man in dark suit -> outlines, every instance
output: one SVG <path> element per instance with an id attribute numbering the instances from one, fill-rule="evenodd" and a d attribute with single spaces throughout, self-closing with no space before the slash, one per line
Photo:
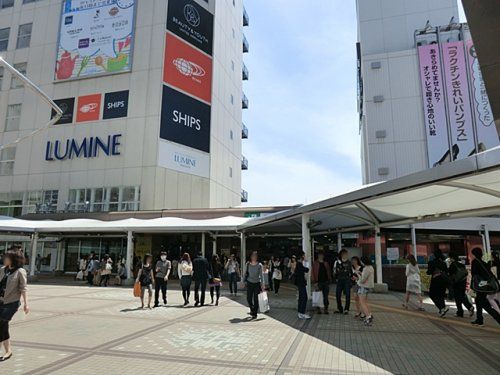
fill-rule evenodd
<path id="1" fill-rule="evenodd" d="M 193 278 L 195 282 L 195 307 L 200 306 L 204 306 L 207 281 L 210 277 L 210 267 L 208 262 L 206 258 L 199 252 L 197 256 L 193 261 Z M 201 288 L 201 297 L 200 299 L 199 292 Z"/>

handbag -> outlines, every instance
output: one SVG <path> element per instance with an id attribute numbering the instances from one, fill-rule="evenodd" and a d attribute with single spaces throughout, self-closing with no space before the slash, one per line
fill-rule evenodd
<path id="1" fill-rule="evenodd" d="M 467 279 L 468 273 L 467 268 L 466 270 L 465 266 L 458 266 L 457 271 L 453 276 L 453 283 L 456 284 L 464 281 Z"/>
<path id="2" fill-rule="evenodd" d="M 78 280 L 83 280 L 83 271 L 81 270 L 77 273 L 76 278 Z"/>
<path id="3" fill-rule="evenodd" d="M 266 313 L 270 311 L 270 309 L 268 297 L 267 292 L 263 292 L 258 295 L 259 309 L 260 313 Z"/>
<path id="4" fill-rule="evenodd" d="M 141 295 L 141 283 L 139 282 L 135 282 L 134 285 L 133 293 L 134 297 L 140 297 Z"/>
<path id="5" fill-rule="evenodd" d="M 320 291 L 314 291 L 312 294 L 312 305 L 313 307 L 324 308 L 323 295 L 324 294 Z"/>
<path id="6" fill-rule="evenodd" d="M 488 276 L 487 280 L 483 279 L 478 275 L 474 275 L 472 279 L 472 289 L 476 292 L 491 294 L 497 293 L 500 289 L 499 283 L 495 276 L 485 267 L 482 261 L 478 261 L 482 268 L 487 272 Z"/>

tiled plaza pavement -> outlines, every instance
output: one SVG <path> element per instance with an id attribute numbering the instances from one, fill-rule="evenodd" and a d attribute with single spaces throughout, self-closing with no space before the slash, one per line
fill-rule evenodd
<path id="1" fill-rule="evenodd" d="M 152 310 L 137 310 L 138 300 L 133 298 L 131 288 L 90 288 L 83 286 L 65 286 L 30 284 L 31 313 L 26 317 L 20 311 L 15 317 L 11 329 L 14 342 L 14 356 L 8 361 L 0 364 L 0 374 L 140 374 L 144 373 L 185 374 L 417 374 L 500 374 L 500 331 L 490 320 L 485 328 L 470 328 L 467 320 L 459 321 L 455 318 L 438 319 L 433 312 L 422 313 L 402 311 L 398 294 L 373 295 L 375 322 L 372 327 L 365 327 L 351 316 L 317 315 L 307 322 L 297 320 L 295 310 L 295 291 L 285 288 L 279 297 L 271 296 L 271 313 L 249 322 L 243 296 L 233 299 L 223 296 L 218 307 L 182 308 L 180 291 L 169 290 L 169 305 Z"/>

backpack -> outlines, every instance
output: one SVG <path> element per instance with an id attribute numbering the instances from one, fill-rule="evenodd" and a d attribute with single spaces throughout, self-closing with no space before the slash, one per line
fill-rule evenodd
<path id="1" fill-rule="evenodd" d="M 460 264 L 457 264 L 457 270 L 455 274 L 453 275 L 452 280 L 453 278 L 453 283 L 456 284 L 462 282 L 466 280 L 468 276 L 468 272 L 464 265 Z"/>

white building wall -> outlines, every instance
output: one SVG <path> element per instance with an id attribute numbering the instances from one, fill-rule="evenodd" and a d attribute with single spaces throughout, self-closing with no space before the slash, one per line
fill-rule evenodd
<path id="1" fill-rule="evenodd" d="M 30 4 L 23 5 L 21 0 L 16 0 L 14 7 L 0 10 L 0 28 L 10 27 L 9 49 L 1 54 L 10 63 L 28 62 L 27 76 L 55 99 L 125 90 L 130 90 L 128 117 L 119 119 L 55 126 L 17 145 L 14 172 L 12 176 L 0 176 L 0 194 L 54 189 L 59 191 L 58 209 L 63 209 L 70 189 L 100 187 L 141 186 L 140 209 L 226 207 L 239 205 L 241 188 L 241 111 L 242 21 L 243 7 L 242 0 L 222 0 L 210 0 L 208 5 L 204 0 L 196 0 L 201 5 L 215 13 L 211 152 L 211 170 L 209 179 L 158 167 L 158 145 L 162 88 L 164 42 L 167 13 L 167 0 L 138 1 L 136 12 L 135 39 L 132 72 L 69 82 L 53 83 L 61 4 L 60 0 L 43 0 Z M 5 144 L 43 125 L 49 120 L 51 110 L 32 93 L 24 88 L 10 89 L 10 76 L 6 71 L 0 93 L 0 143 Z M 80 158 L 69 160 L 48 162 L 44 159 L 46 142 L 94 136 L 106 136 L 121 133 L 121 155 L 112 157 L 101 156 L 91 159 Z M 3 132 L 8 104 L 23 103 L 20 131 Z M 30 48 L 16 49 L 18 25 L 33 22 Z M 230 101 L 231 93 L 234 97 L 234 105 Z M 232 167 L 232 179 L 228 174 Z M 233 130 L 233 140 L 229 138 Z"/>

